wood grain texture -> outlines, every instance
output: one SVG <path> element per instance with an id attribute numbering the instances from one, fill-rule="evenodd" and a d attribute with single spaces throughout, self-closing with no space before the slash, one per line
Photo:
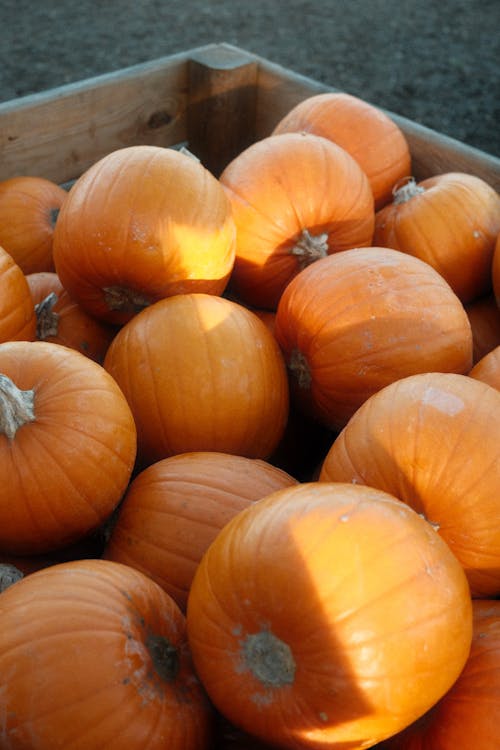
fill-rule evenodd
<path id="1" fill-rule="evenodd" d="M 38 94 L 0 104 L 0 179 L 26 174 L 38 175 L 63 183 L 73 180 L 95 161 L 113 149 L 140 143 L 169 146 L 185 143 L 215 174 L 240 150 L 255 140 L 270 134 L 275 124 L 299 101 L 316 93 L 337 90 L 232 45 L 223 43 L 208 45 Z M 416 180 L 445 171 L 462 171 L 477 175 L 500 191 L 500 159 L 385 110 L 399 124 L 409 141 Z"/>

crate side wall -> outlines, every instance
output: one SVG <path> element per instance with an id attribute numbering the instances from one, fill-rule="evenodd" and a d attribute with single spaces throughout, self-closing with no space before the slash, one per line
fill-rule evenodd
<path id="1" fill-rule="evenodd" d="M 458 141 L 412 121 L 400 115 L 380 108 L 398 124 L 407 139 L 412 157 L 413 176 L 418 180 L 440 173 L 452 171 L 471 173 L 483 179 L 500 192 L 500 159 Z M 256 127 L 256 134 L 259 139 L 270 135 L 273 129 L 285 114 L 306 97 L 316 94 L 339 90 L 290 71 L 266 60 L 260 59 L 258 89 Z"/>
<path id="2" fill-rule="evenodd" d="M 186 56 L 154 64 L 141 66 L 62 87 L 58 89 L 0 105 L 0 179 L 18 175 L 39 175 L 60 183 L 68 182 L 76 178 L 93 163 L 110 151 L 135 144 L 171 146 L 186 140 L 186 111 L 188 92 L 188 82 Z"/>

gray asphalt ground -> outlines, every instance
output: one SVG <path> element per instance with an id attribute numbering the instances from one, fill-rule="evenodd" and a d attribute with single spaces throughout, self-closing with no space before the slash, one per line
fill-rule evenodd
<path id="1" fill-rule="evenodd" d="M 214 1 L 117 0 L 66 2 L 59 0 L 0 0 L 0 102 L 213 42 L 226 42 L 263 56 L 290 69 L 349 92 L 499 157 L 500 149 L 500 0 L 346 0 L 290 0 Z"/>

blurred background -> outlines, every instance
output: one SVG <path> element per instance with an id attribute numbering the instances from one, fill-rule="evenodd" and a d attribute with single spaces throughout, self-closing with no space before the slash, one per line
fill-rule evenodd
<path id="1" fill-rule="evenodd" d="M 236 0 L 205 2 L 198 0 L 120 0 L 65 2 L 61 0 L 0 0 L 0 102 L 51 88 L 213 42 L 227 42 L 416 121 L 494 155 L 500 157 L 500 0 L 337 0 L 253 0 L 247 3 Z"/>

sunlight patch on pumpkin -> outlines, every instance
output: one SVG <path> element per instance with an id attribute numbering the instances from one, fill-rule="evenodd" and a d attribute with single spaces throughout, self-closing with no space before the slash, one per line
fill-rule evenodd
<path id="1" fill-rule="evenodd" d="M 435 408 L 439 411 L 449 416 L 454 416 L 462 412 L 465 407 L 464 401 L 454 394 L 442 390 L 432 386 L 425 389 L 422 399 L 422 404 L 431 406 Z"/>

